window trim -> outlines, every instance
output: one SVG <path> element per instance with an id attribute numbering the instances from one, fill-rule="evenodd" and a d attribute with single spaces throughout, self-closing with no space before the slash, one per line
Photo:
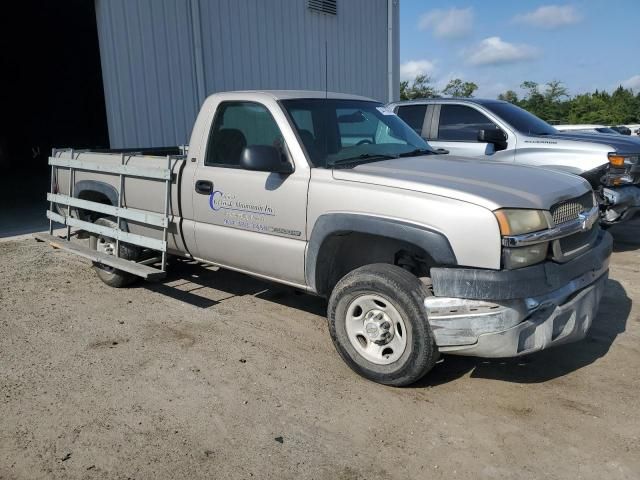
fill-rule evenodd
<path id="1" fill-rule="evenodd" d="M 292 159 L 292 156 L 281 128 L 271 112 L 268 106 L 261 102 L 253 100 L 223 100 L 217 104 L 207 136 L 206 135 L 205 149 L 203 157 L 203 167 L 207 167 L 224 168 L 240 170 L 250 172 L 253 170 L 248 170 L 239 165 L 215 163 L 209 163 L 207 162 L 212 132 L 218 118 L 221 114 L 222 108 L 230 104 L 249 104 L 261 106 L 265 109 L 276 126 L 282 138 L 284 149 L 284 153 L 288 161 L 293 167 L 293 171 L 295 171 L 295 163 Z M 260 172 L 263 173 L 270 173 L 268 172 Z"/>

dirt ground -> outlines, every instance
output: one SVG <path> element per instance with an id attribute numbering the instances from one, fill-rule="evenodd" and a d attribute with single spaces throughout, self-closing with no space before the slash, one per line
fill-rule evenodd
<path id="1" fill-rule="evenodd" d="M 609 284 L 599 314 L 587 340 L 516 360 L 496 361 L 447 356 L 419 385 L 402 389 L 380 386 L 352 374 L 335 352 L 326 330 L 324 301 L 233 273 L 180 262 L 166 281 L 117 291 L 102 284 L 83 260 L 29 239 L 0 242 L 0 478 L 126 479 L 195 478 L 360 479 L 457 478 L 640 479 L 640 224 L 617 231 Z"/>

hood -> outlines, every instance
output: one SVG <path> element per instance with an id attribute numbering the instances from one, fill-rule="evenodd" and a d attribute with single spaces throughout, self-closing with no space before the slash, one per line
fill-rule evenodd
<path id="1" fill-rule="evenodd" d="M 610 147 L 610 151 L 625 154 L 640 154 L 640 136 L 637 140 L 630 136 L 610 134 L 562 132 L 555 135 L 546 135 L 538 138 L 564 140 L 580 142 L 587 142 L 606 146 Z"/>
<path id="2" fill-rule="evenodd" d="M 366 183 L 447 197 L 479 205 L 489 209 L 510 208 L 548 209 L 557 202 L 582 195 L 591 189 L 587 181 L 577 176 L 540 168 L 445 155 L 428 155 L 368 163 L 348 169 L 334 169 L 333 176 L 338 180 Z"/>

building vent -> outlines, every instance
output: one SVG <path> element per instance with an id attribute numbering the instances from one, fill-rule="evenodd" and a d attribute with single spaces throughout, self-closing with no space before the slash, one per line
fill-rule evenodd
<path id="1" fill-rule="evenodd" d="M 321 13 L 331 15 L 337 15 L 337 0 L 308 0 L 308 6 L 310 10 Z"/>

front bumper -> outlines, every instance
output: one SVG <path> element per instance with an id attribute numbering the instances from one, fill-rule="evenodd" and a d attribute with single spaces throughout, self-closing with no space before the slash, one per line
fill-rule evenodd
<path id="1" fill-rule="evenodd" d="M 447 274 L 433 275 L 435 296 L 426 298 L 424 302 L 429 323 L 441 352 L 493 358 L 518 356 L 534 352 L 551 346 L 578 340 L 585 336 L 596 314 L 608 275 L 609 258 L 612 246 L 611 235 L 602 231 L 594 248 L 566 264 L 540 264 L 541 269 L 526 272 L 533 267 L 510 271 L 487 271 L 468 269 L 466 276 L 455 269 Z M 467 295 L 440 295 L 447 291 L 458 293 L 466 287 Z"/>
<path id="2" fill-rule="evenodd" d="M 602 220 L 605 225 L 610 225 L 622 222 L 630 219 L 640 212 L 640 186 L 634 185 L 628 185 L 619 187 L 607 187 L 602 189 L 602 196 L 604 199 L 605 211 L 604 209 Z"/>

